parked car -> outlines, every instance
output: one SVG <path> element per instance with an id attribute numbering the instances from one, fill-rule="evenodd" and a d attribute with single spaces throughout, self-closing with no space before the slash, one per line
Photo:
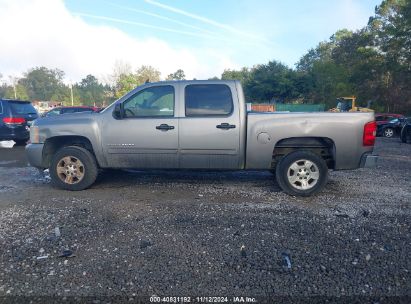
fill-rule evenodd
<path id="1" fill-rule="evenodd" d="M 61 107 L 57 107 L 50 110 L 42 115 L 42 117 L 46 117 L 59 115 L 72 113 L 87 112 L 98 112 L 100 108 L 88 106 L 63 106 Z"/>
<path id="2" fill-rule="evenodd" d="M 36 118 L 38 118 L 38 113 L 32 105 L 30 101 L 26 101 L 7 99 L 0 99 L 0 140 L 14 140 L 18 144 L 22 144 L 27 142 L 29 138 L 29 127 Z"/>
<path id="3" fill-rule="evenodd" d="M 387 123 L 377 125 L 377 136 L 383 136 L 388 138 L 401 136 L 400 135 L 401 131 L 403 126 L 404 126 L 407 121 L 407 118 L 403 117 L 399 117 L 401 118 L 397 118 L 393 119 Z"/>
<path id="4" fill-rule="evenodd" d="M 375 118 L 377 126 L 389 123 L 392 120 L 398 118 L 404 118 L 404 115 L 400 114 L 388 113 L 377 113 L 376 115 L 375 113 Z"/>
<path id="5" fill-rule="evenodd" d="M 25 147 L 31 165 L 38 168 L 49 168 L 52 182 L 56 187 L 69 190 L 84 190 L 94 183 L 100 168 L 181 169 L 237 170 L 274 170 L 279 186 L 288 194 L 300 196 L 309 196 L 321 190 L 327 182 L 328 170 L 352 169 L 375 166 L 378 157 L 372 154 L 375 138 L 376 126 L 373 112 L 319 113 L 247 113 L 244 95 L 239 81 L 209 81 L 188 81 L 147 83 L 133 90 L 99 113 L 68 114 L 63 117 L 48 117 L 37 120 L 31 129 L 31 144 Z"/>
<path id="6" fill-rule="evenodd" d="M 411 117 L 409 117 L 406 122 L 402 128 L 400 135 L 400 137 L 401 141 L 405 143 L 410 142 L 411 144 Z"/>

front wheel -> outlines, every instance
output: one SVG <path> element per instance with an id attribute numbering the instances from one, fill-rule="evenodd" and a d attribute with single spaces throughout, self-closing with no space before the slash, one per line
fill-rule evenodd
<path id="1" fill-rule="evenodd" d="M 53 157 L 50 168 L 49 168 L 52 184 L 58 188 L 75 191 L 83 190 L 91 186 L 96 180 L 98 173 L 98 169 L 96 161 L 93 155 L 87 150 L 81 147 L 75 146 L 68 146 L 60 149 Z"/>
<path id="2" fill-rule="evenodd" d="M 325 185 L 328 178 L 328 167 L 324 160 L 316 154 L 310 151 L 301 150 L 292 152 L 284 156 L 277 165 L 276 170 L 276 179 L 280 187 L 287 193 L 294 196 L 310 196 L 320 191 Z"/>
<path id="3" fill-rule="evenodd" d="M 386 128 L 383 133 L 384 135 L 384 137 L 389 138 L 393 137 L 394 135 L 394 130 L 391 128 Z"/>

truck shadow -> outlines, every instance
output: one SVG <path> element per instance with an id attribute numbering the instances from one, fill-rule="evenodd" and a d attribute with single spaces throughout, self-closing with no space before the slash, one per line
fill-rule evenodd
<path id="1" fill-rule="evenodd" d="M 281 190 L 276 181 L 274 175 L 267 171 L 221 171 L 191 170 L 134 170 L 130 169 L 124 170 L 118 170 L 111 169 L 102 171 L 93 187 L 94 188 L 114 188 L 131 186 L 138 184 L 142 185 L 151 184 L 171 185 L 178 184 L 212 186 L 223 185 L 234 186 L 239 188 L 246 187 L 260 187 L 272 192 L 280 192 Z"/>

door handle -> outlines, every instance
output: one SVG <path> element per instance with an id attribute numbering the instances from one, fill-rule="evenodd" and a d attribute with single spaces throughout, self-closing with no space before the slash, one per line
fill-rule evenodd
<path id="1" fill-rule="evenodd" d="M 232 129 L 236 127 L 235 125 L 232 125 L 228 123 L 221 123 L 221 124 L 216 126 L 216 128 L 223 129 Z"/>
<path id="2" fill-rule="evenodd" d="M 158 126 L 156 126 L 156 129 L 160 130 L 165 131 L 171 130 L 175 128 L 174 126 L 171 126 L 167 124 L 162 124 Z"/>

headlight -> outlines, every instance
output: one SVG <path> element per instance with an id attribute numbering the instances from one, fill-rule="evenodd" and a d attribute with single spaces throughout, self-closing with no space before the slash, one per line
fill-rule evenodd
<path id="1" fill-rule="evenodd" d="M 40 143 L 39 136 L 39 127 L 35 126 L 31 126 L 30 129 L 30 142 L 33 143 Z"/>

